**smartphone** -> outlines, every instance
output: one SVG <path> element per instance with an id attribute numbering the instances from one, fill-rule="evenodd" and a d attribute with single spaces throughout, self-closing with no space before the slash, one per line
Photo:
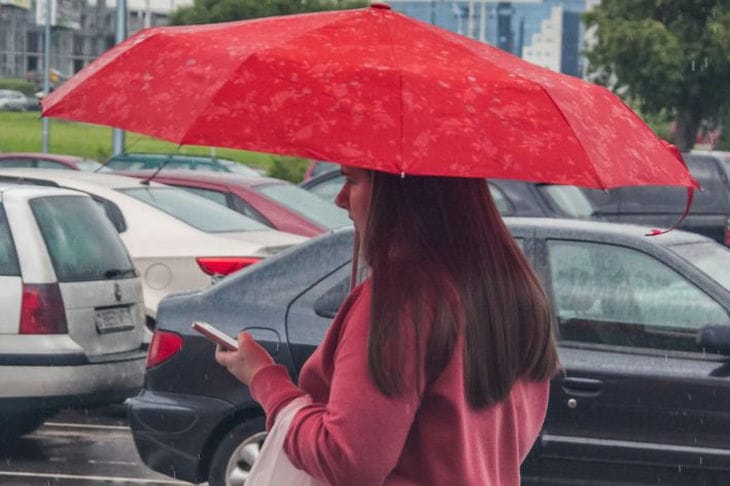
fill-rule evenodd
<path id="1" fill-rule="evenodd" d="M 236 351 L 238 348 L 238 344 L 235 339 L 211 325 L 207 323 L 199 321 L 194 321 L 192 324 L 192 328 L 196 331 L 202 334 L 215 343 L 221 346 L 224 350 L 231 351 Z"/>

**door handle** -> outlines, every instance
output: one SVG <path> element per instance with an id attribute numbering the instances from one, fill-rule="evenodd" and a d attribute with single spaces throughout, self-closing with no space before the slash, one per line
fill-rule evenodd
<path id="1" fill-rule="evenodd" d="M 562 382 L 562 388 L 565 393 L 569 395 L 580 397 L 590 398 L 598 396 L 602 392 L 603 382 L 600 380 L 589 378 L 565 377 Z"/>

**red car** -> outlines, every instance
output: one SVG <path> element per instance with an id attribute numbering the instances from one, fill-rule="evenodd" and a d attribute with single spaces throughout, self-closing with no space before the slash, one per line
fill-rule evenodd
<path id="1" fill-rule="evenodd" d="M 19 152 L 15 153 L 0 153 L 0 168 L 35 168 L 90 171 L 91 172 L 96 171 L 103 167 L 99 162 L 81 157 L 76 156 L 46 153 Z"/>
<path id="2" fill-rule="evenodd" d="M 156 172 L 151 170 L 144 171 L 119 171 L 124 175 L 141 178 L 152 178 L 157 182 L 179 187 L 216 202 L 281 231 L 307 236 L 315 236 L 333 229 L 351 225 L 346 211 L 304 189 L 283 180 L 265 177 L 250 177 L 232 173 L 196 172 L 175 170 Z"/>

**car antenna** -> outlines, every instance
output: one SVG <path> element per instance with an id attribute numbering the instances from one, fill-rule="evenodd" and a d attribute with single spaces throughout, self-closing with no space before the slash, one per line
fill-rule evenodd
<path id="1" fill-rule="evenodd" d="M 148 177 L 142 180 L 141 183 L 145 185 L 149 185 L 151 180 L 154 179 L 159 172 L 172 160 L 172 155 L 168 154 L 166 160 Z"/>

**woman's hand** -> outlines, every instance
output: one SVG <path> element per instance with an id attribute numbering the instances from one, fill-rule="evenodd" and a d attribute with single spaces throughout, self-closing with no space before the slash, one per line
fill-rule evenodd
<path id="1" fill-rule="evenodd" d="M 248 386 L 256 373 L 265 367 L 274 364 L 274 360 L 264 348 L 256 342 L 249 333 L 243 332 L 239 334 L 237 339 L 239 348 L 237 351 L 223 351 L 220 346 L 217 347 L 215 357 L 216 361 L 242 382 Z"/>

